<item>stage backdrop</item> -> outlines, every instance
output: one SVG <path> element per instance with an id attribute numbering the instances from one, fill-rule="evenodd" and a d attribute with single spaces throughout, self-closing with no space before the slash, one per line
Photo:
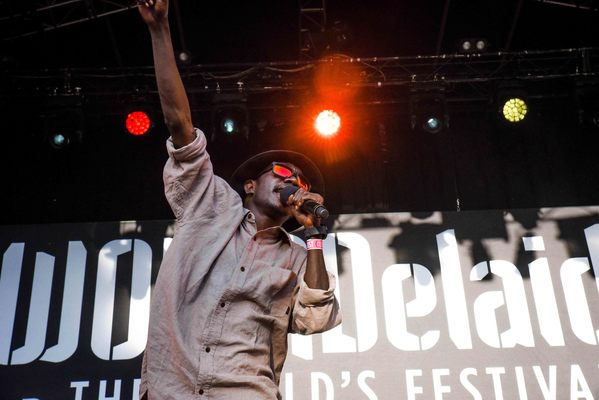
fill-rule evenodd
<path id="1" fill-rule="evenodd" d="M 448 399 L 599 399 L 599 206 L 531 210 L 341 215 L 335 219 L 333 232 L 325 242 L 327 268 L 339 276 L 337 291 L 344 317 L 343 324 L 330 332 L 313 336 L 291 335 L 288 360 L 282 375 L 281 388 L 284 399 Z M 145 347 L 151 289 L 172 233 L 172 221 L 147 221 L 0 227 L 0 400 L 41 399 L 137 399 L 141 354 Z"/>

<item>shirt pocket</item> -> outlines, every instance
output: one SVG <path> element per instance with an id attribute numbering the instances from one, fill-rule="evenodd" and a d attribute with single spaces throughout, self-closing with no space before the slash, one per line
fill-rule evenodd
<path id="1" fill-rule="evenodd" d="M 243 291 L 247 297 L 253 301 L 257 307 L 269 314 L 276 313 L 280 313 L 282 305 L 273 310 L 273 305 L 277 305 L 286 298 L 290 298 L 294 287 L 297 281 L 297 276 L 295 272 L 290 269 L 282 268 L 263 261 L 258 261 L 253 264 L 246 280 Z"/>

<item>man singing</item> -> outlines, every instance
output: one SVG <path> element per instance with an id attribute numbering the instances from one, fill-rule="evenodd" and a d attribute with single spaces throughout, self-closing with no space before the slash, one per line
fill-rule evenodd
<path id="1" fill-rule="evenodd" d="M 334 295 L 335 279 L 325 269 L 321 243 L 327 230 L 303 205 L 309 201 L 322 204 L 324 185 L 322 175 L 314 163 L 302 154 L 283 150 L 266 151 L 245 161 L 227 182 L 215 175 L 206 148 L 206 136 L 192 124 L 188 100 L 174 59 L 168 19 L 168 2 L 164 0 L 140 1 L 139 11 L 151 34 L 157 84 L 166 125 L 171 135 L 167 142 L 168 159 L 164 168 L 165 193 L 176 219 L 175 234 L 161 266 L 153 293 L 147 346 L 144 354 L 140 398 L 152 400 L 227 399 L 281 399 L 278 387 L 280 375 L 287 352 L 287 333 L 311 334 L 325 331 L 339 324 L 342 318 Z M 280 226 L 289 220 L 304 227 L 308 250 L 292 242 L 287 232 Z"/>

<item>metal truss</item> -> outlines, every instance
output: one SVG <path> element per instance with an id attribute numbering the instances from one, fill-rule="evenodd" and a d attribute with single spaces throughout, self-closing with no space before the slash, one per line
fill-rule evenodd
<path id="1" fill-rule="evenodd" d="M 326 0 L 299 0 L 299 37 L 300 59 L 312 59 L 316 58 L 318 53 L 324 49 L 322 49 L 326 27 Z"/>
<path id="2" fill-rule="evenodd" d="M 0 26 L 2 38 L 7 40 L 30 36 L 38 33 L 52 30 L 126 11 L 137 6 L 130 0 L 46 0 L 29 2 L 25 1 L 17 1 L 0 3 Z"/>
<path id="3" fill-rule="evenodd" d="M 465 55 L 459 54 L 432 56 L 371 58 L 336 57 L 317 60 L 273 63 L 203 65 L 190 66 L 183 71 L 183 79 L 188 93 L 199 103 L 219 93 L 243 93 L 249 96 L 248 102 L 262 101 L 268 107 L 291 103 L 314 91 L 314 78 L 318 70 L 329 68 L 331 81 L 327 83 L 340 90 L 353 89 L 360 93 L 360 101 L 379 103 L 396 101 L 417 90 L 435 90 L 441 87 L 450 102 L 486 101 L 500 83 L 510 81 L 537 88 L 539 97 L 562 95 L 566 88 L 599 90 L 599 48 L 572 49 Z M 26 93 L 45 95 L 39 88 L 53 88 L 54 93 L 66 92 L 68 88 L 77 88 L 88 97 L 106 98 L 108 103 L 116 96 L 126 96 L 135 93 L 156 94 L 154 71 L 151 67 L 107 70 L 77 69 L 20 73 L 6 76 L 0 89 L 9 96 L 17 90 L 20 96 Z"/>

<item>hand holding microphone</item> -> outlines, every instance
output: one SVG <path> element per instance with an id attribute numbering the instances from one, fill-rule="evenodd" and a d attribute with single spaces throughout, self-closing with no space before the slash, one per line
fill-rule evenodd
<path id="1" fill-rule="evenodd" d="M 324 219 L 328 218 L 329 213 L 325 206 L 313 200 L 307 199 L 302 203 L 301 207 L 302 211 L 310 214 L 317 218 Z M 291 185 L 283 187 L 280 193 L 280 199 L 283 204 L 287 204 L 289 197 L 299 190 L 299 187 Z"/>

